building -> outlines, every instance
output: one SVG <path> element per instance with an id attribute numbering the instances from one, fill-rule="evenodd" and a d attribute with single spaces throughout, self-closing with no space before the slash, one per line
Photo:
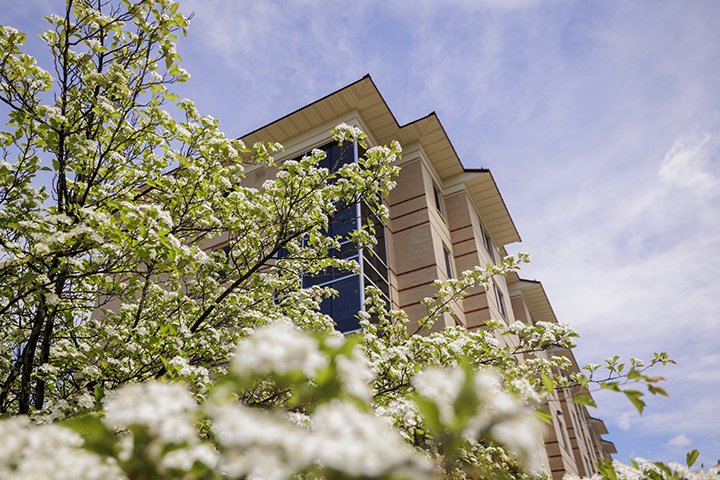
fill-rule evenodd
<path id="1" fill-rule="evenodd" d="M 328 151 L 327 166 L 353 161 L 358 152 L 351 147 L 342 149 L 330 141 L 329 129 L 342 122 L 359 126 L 367 133 L 371 144 L 380 145 L 397 139 L 403 147 L 402 169 L 395 188 L 385 200 L 390 212 L 390 221 L 383 227 L 377 220 L 379 240 L 375 256 L 350 251 L 345 256 L 356 258 L 361 266 L 361 274 L 337 273 L 302 279 L 305 284 L 331 285 L 341 293 L 338 299 L 324 301 L 322 308 L 335 319 L 342 331 L 351 331 L 358 327 L 354 316 L 362 306 L 363 286 L 372 284 L 383 290 L 391 307 L 404 309 L 412 319 L 420 318 L 425 312 L 420 300 L 435 293 L 434 280 L 450 278 L 456 272 L 499 260 L 506 255 L 505 246 L 521 239 L 489 169 L 465 169 L 438 117 L 434 113 L 404 125 L 399 124 L 370 77 L 365 77 L 337 91 L 244 136 L 247 145 L 259 141 L 279 141 L 286 147 L 286 158 L 295 158 L 317 147 Z M 586 408 L 571 402 L 572 392 L 559 392 L 548 398 L 547 407 L 554 423 L 544 440 L 545 463 L 551 476 L 559 479 L 566 473 L 590 475 L 596 472 L 595 462 L 614 453 L 614 445 L 600 437 L 607 432 L 603 422 L 590 416 Z M 498 278 L 489 292 L 480 287 L 453 305 L 453 313 L 444 317 L 445 325 L 461 325 L 470 330 L 481 328 L 491 318 L 512 322 L 557 321 L 541 283 L 511 275 L 507 278 Z M 330 229 L 332 234 L 342 234 L 356 226 L 363 211 L 363 205 L 353 205 L 339 214 Z M 260 183 L 265 180 L 263 170 L 248 175 L 248 181 Z M 577 368 L 572 351 L 563 351 L 571 360 Z M 435 328 L 444 327 L 439 321 Z"/>

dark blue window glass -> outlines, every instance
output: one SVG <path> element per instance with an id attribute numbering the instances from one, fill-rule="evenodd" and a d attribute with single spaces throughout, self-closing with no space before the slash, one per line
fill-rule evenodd
<path id="1" fill-rule="evenodd" d="M 330 221 L 327 234 L 334 237 L 339 236 L 343 237 L 343 241 L 349 233 L 357 228 L 356 209 L 356 205 L 352 205 L 344 208 L 338 208 L 338 211 L 333 216 Z"/>
<path id="2" fill-rule="evenodd" d="M 344 165 L 355 162 L 354 153 L 354 143 L 345 141 L 341 147 L 337 141 L 319 148 L 327 152 L 326 158 L 319 163 L 320 167 L 326 168 L 332 171 L 336 171 Z"/>
<path id="3" fill-rule="evenodd" d="M 330 220 L 327 230 L 322 233 L 340 239 L 340 248 L 329 252 L 332 257 L 355 260 L 364 264 L 364 275 L 360 276 L 352 272 L 335 269 L 328 269 L 317 274 L 303 276 L 302 283 L 304 289 L 318 284 L 336 289 L 339 293 L 338 297 L 326 299 L 321 303 L 321 312 L 333 318 L 339 331 L 348 332 L 360 328 L 356 315 L 361 309 L 362 287 L 373 284 L 381 290 L 389 307 L 390 291 L 388 277 L 387 256 L 384 226 L 365 203 L 361 205 L 339 205 L 337 211 Z M 356 147 L 362 156 L 365 151 L 351 142 L 345 142 L 341 147 L 336 141 L 318 148 L 326 151 L 326 158 L 319 163 L 320 167 L 335 171 L 345 165 L 356 161 Z M 358 213 L 364 223 L 368 223 L 374 225 L 377 244 L 371 251 L 365 251 L 360 259 L 357 246 L 349 240 L 349 234 L 358 228 Z"/>
<path id="4" fill-rule="evenodd" d="M 321 304 L 321 312 L 332 317 L 336 324 L 338 331 L 346 332 L 355 330 L 359 328 L 359 322 L 356 316 L 361 309 L 360 280 L 359 276 L 353 275 L 354 276 L 336 282 L 330 285 L 339 292 L 339 296 L 331 299 L 325 299 Z"/>
<path id="5" fill-rule="evenodd" d="M 314 275 L 305 275 L 303 278 L 303 289 L 311 286 L 324 284 L 353 274 L 351 271 L 343 270 L 332 268 L 333 269 L 328 269 Z M 357 261 L 357 257 L 353 258 Z"/>

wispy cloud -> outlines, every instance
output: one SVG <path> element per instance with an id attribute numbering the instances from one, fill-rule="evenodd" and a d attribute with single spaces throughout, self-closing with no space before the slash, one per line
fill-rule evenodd
<path id="1" fill-rule="evenodd" d="M 720 193 L 720 176 L 709 170 L 708 145 L 713 137 L 709 134 L 693 135 L 684 136 L 676 140 L 666 154 L 663 162 L 659 171 L 660 178 L 669 184 L 687 188 L 704 199 L 712 198 Z"/>
<path id="2" fill-rule="evenodd" d="M 622 430 L 626 431 L 630 430 L 632 425 L 633 413 L 631 412 L 625 412 L 617 418 L 617 424 Z"/>
<path id="3" fill-rule="evenodd" d="M 672 447 L 686 447 L 692 444 L 691 440 L 687 436 L 683 434 L 679 434 L 668 441 L 668 445 Z"/>

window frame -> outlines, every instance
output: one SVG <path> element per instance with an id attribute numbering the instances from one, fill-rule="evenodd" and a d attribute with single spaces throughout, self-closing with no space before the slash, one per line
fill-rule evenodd
<path id="1" fill-rule="evenodd" d="M 450 279 L 455 278 L 454 270 L 452 262 L 453 262 L 453 257 L 448 248 L 444 243 L 443 246 L 443 252 L 445 268 L 445 273 L 447 278 Z"/>
<path id="2" fill-rule="evenodd" d="M 502 292 L 497 283 L 493 280 L 493 287 L 495 294 L 495 298 L 498 309 L 502 315 L 503 319 L 507 320 L 507 308 L 505 304 L 504 298 L 505 296 Z"/>
<path id="3" fill-rule="evenodd" d="M 440 215 L 444 218 L 445 211 L 443 201 L 444 198 L 437 184 L 433 180 L 432 184 L 433 190 L 433 196 L 436 209 Z"/>
<path id="4" fill-rule="evenodd" d="M 365 311 L 365 287 L 372 285 L 381 291 L 382 298 L 387 301 L 388 309 L 392 304 L 392 297 L 391 274 L 388 257 L 388 233 L 387 226 L 368 210 L 367 221 L 372 222 L 376 229 L 382 228 L 383 253 L 385 258 L 381 258 L 373 249 L 359 248 L 351 255 L 341 258 L 354 259 L 359 265 L 358 273 L 349 271 L 344 275 L 305 287 L 305 275 L 301 275 L 301 287 L 306 289 L 310 286 L 327 287 L 332 287 L 338 282 L 346 281 L 353 277 L 358 277 L 359 287 L 359 299 L 360 311 Z M 353 211 L 348 217 L 349 224 L 355 223 L 352 230 L 357 230 L 363 227 L 363 202 L 358 202 L 352 205 Z M 387 286 L 387 295 L 384 288 L 376 284 L 367 273 L 374 274 L 383 280 L 383 274 L 372 264 L 370 259 L 366 259 L 364 255 L 369 255 L 386 269 L 385 282 Z M 352 151 L 353 157 L 352 162 L 344 162 L 341 158 L 338 164 L 329 165 L 331 171 L 347 163 L 357 163 L 360 155 L 359 146 L 356 140 L 352 145 Z M 329 153 L 332 148 L 339 145 L 337 141 L 324 141 L 314 148 L 320 149 Z M 343 334 L 348 334 L 359 331 L 359 327 L 354 329 L 342 330 L 336 320 L 336 329 Z M 344 245 L 348 244 L 351 240 L 342 240 L 340 244 L 341 250 Z M 324 301 L 336 301 L 339 297 L 330 297 Z M 305 153 L 291 158 L 299 158 L 309 153 L 312 149 Z M 377 220 L 377 225 L 373 220 Z"/>

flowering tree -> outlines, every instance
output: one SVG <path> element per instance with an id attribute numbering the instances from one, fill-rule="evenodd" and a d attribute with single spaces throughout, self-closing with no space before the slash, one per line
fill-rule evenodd
<path id="1" fill-rule="evenodd" d="M 507 257 L 499 265 L 477 268 L 438 285 L 438 294 L 423 301 L 428 310 L 417 332 L 409 332 L 406 314 L 386 309 L 377 291 L 368 290 L 359 335 L 344 337 L 335 331 L 332 319 L 318 311 L 321 300 L 336 293 L 327 287 L 301 288 L 300 278 L 331 268 L 357 270 L 355 262 L 336 258 L 340 239 L 326 234 L 328 224 L 342 206 L 363 202 L 383 221 L 388 213 L 380 200 L 393 187 L 401 148 L 397 143 L 369 148 L 359 160 L 334 170 L 320 166 L 326 154 L 318 149 L 297 160 L 275 162 L 282 146 L 273 142 L 247 146 L 222 134 L 215 119 L 200 115 L 191 100 L 178 98 L 169 87 L 190 77 L 181 67 L 173 42 L 189 23 L 172 0 L 68 0 L 64 14 L 47 17 L 50 27 L 42 36 L 55 61 L 51 73 L 22 51 L 25 35 L 10 27 L 0 25 L 0 99 L 10 112 L 0 136 L 0 337 L 0 413 L 16 417 L 0 422 L 0 478 L 284 478 L 294 475 L 335 478 L 434 478 L 440 476 L 533 475 L 541 426 L 534 411 L 546 393 L 559 388 L 587 388 L 591 383 L 623 392 L 641 409 L 640 393 L 622 382 L 645 384 L 651 393 L 664 393 L 643 370 L 670 361 L 663 353 L 644 365 L 634 360 L 627 370 L 615 359 L 606 364 L 608 375 L 598 380 L 598 366 L 589 366 L 586 374 L 567 375 L 568 360 L 542 353 L 553 347 L 572 348 L 575 333 L 562 324 L 490 324 L 487 331 L 469 332 L 458 327 L 430 333 L 431 325 L 473 286 L 491 286 L 492 277 L 517 270 L 528 256 Z M 276 174 L 257 189 L 242 185 L 246 168 L 265 168 Z M 365 135 L 353 126 L 339 125 L 332 133 L 337 142 L 357 142 L 365 148 Z M 350 234 L 357 248 L 371 247 L 375 240 L 371 223 Z M 496 339 L 504 334 L 518 337 L 512 348 Z M 223 249 L 206 249 L 219 239 L 227 240 Z"/>

